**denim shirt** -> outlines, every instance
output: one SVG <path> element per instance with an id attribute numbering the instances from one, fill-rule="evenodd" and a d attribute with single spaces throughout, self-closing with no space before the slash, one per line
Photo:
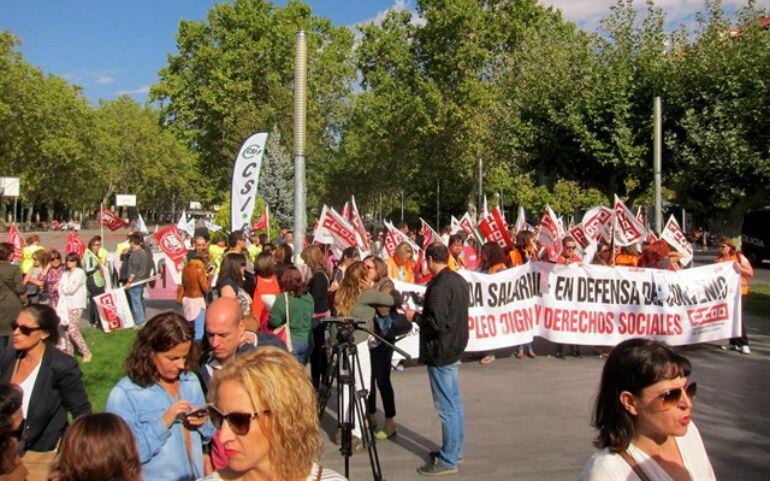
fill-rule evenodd
<path id="1" fill-rule="evenodd" d="M 187 481 L 204 476 L 203 466 L 202 445 L 210 442 L 215 430 L 209 420 L 202 426 L 190 432 L 192 445 L 192 470 L 188 457 L 182 421 L 177 419 L 170 429 L 165 426 L 162 417 L 169 407 L 179 400 L 186 400 L 195 408 L 205 404 L 205 398 L 198 379 L 193 373 L 187 372 L 180 375 L 179 387 L 180 397 L 173 400 L 162 387 L 157 383 L 145 388 L 136 385 L 127 377 L 122 378 L 112 390 L 107 401 L 106 410 L 122 417 L 128 424 L 135 436 L 142 466 L 142 478 L 146 480 L 161 481 Z"/>

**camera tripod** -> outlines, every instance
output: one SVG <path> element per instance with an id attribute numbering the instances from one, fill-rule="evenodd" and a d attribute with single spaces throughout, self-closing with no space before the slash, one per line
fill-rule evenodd
<path id="1" fill-rule="evenodd" d="M 318 411 L 320 419 L 323 415 L 331 393 L 331 388 L 335 381 L 337 386 L 337 425 L 341 432 L 340 451 L 344 458 L 344 476 L 349 479 L 349 460 L 353 452 L 352 433 L 355 423 L 360 427 L 363 445 L 367 450 L 374 481 L 383 481 L 382 473 L 374 435 L 367 418 L 364 403 L 369 391 L 364 388 L 356 389 L 356 379 L 362 387 L 363 379 L 360 361 L 353 333 L 357 331 L 365 332 L 398 352 L 406 358 L 412 358 L 409 354 L 384 339 L 379 335 L 363 327 L 366 322 L 352 318 L 329 318 L 322 321 L 328 326 L 338 326 L 335 338 L 332 342 L 332 351 L 327 369 L 321 380 L 318 393 Z M 334 332 L 330 327 L 330 333 Z"/>

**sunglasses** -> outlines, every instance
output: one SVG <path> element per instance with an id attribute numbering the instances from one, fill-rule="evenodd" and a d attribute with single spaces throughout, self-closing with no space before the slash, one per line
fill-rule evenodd
<path id="1" fill-rule="evenodd" d="M 250 429 L 252 419 L 258 418 L 271 412 L 269 410 L 265 410 L 253 413 L 234 412 L 227 414 L 223 414 L 213 406 L 209 406 L 208 409 L 209 418 L 216 429 L 220 429 L 222 427 L 223 421 L 226 421 L 235 435 L 241 436 L 246 435 Z"/>
<path id="2" fill-rule="evenodd" d="M 34 332 L 43 329 L 40 327 L 32 327 L 21 325 L 15 321 L 11 323 L 12 332 L 18 329 L 22 335 L 28 336 Z"/>
<path id="3" fill-rule="evenodd" d="M 687 384 L 684 388 L 675 388 L 656 396 L 656 399 L 660 399 L 664 407 L 670 408 L 675 406 L 681 399 L 683 393 L 685 393 L 690 401 L 693 401 L 697 392 L 697 382 Z"/>

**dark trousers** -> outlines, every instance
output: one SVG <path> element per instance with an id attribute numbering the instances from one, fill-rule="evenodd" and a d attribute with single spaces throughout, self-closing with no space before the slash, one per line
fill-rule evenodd
<path id="1" fill-rule="evenodd" d="M 746 325 L 746 316 L 742 314 L 742 322 L 741 337 L 731 338 L 729 342 L 730 345 L 741 347 L 745 345 L 749 345 L 749 341 L 747 336 Z M 747 300 L 747 296 L 742 296 L 741 308 L 743 313 L 743 306 Z"/>
<path id="2" fill-rule="evenodd" d="M 378 387 L 381 396 L 386 419 L 395 417 L 396 413 L 394 398 L 394 393 L 390 378 L 391 372 L 391 363 L 393 355 L 393 349 L 386 345 L 382 344 L 370 350 L 371 370 L 370 392 L 367 399 L 367 412 L 370 414 L 376 414 L 376 396 Z"/>
<path id="3" fill-rule="evenodd" d="M 314 388 L 318 389 L 322 377 L 325 373 L 327 369 L 328 363 L 325 340 L 325 325 L 320 322 L 317 326 L 313 328 L 312 333 L 313 346 L 310 354 L 311 372 L 312 381 Z"/>
<path id="4" fill-rule="evenodd" d="M 100 319 L 94 296 L 102 295 L 105 291 L 105 287 L 87 286 L 88 293 L 89 299 L 89 322 L 91 326 L 97 326 L 101 327 Z"/>

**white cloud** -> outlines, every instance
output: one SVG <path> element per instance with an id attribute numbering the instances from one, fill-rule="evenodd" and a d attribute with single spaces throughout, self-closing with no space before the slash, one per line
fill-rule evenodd
<path id="1" fill-rule="evenodd" d="M 94 78 L 94 83 L 101 85 L 105 85 L 113 83 L 116 79 L 114 77 L 105 72 L 97 72 L 93 74 Z"/>
<path id="2" fill-rule="evenodd" d="M 589 30 L 595 30 L 599 23 L 609 12 L 610 6 L 615 4 L 615 0 L 540 0 L 540 4 L 544 6 L 552 6 L 562 11 L 566 19 L 574 22 L 582 28 Z M 675 27 L 682 23 L 691 24 L 695 13 L 704 9 L 705 4 L 703 0 L 656 0 L 655 5 L 665 10 L 667 23 Z M 722 6 L 727 10 L 732 10 L 746 5 L 747 0 L 722 0 Z M 644 0 L 634 0 L 635 7 L 642 10 L 646 8 Z"/>
<path id="3" fill-rule="evenodd" d="M 145 95 L 149 93 L 151 85 L 146 85 L 130 90 L 126 90 L 116 91 L 116 95 L 120 96 L 121 95 Z"/>
<path id="4" fill-rule="evenodd" d="M 377 13 L 374 17 L 357 23 L 349 28 L 354 31 L 357 41 L 361 39 L 361 35 L 357 28 L 362 27 L 368 24 L 373 24 L 380 25 L 389 11 L 409 11 L 412 13 L 411 24 L 420 26 L 425 25 L 426 21 L 407 5 L 407 0 L 395 0 L 394 4 L 390 7 Z"/>
<path id="5" fill-rule="evenodd" d="M 118 71 L 114 69 L 92 70 L 94 69 L 77 69 L 79 70 L 62 74 L 61 77 L 70 82 L 82 85 L 106 85 L 114 83 L 116 80 L 115 76 Z"/>

